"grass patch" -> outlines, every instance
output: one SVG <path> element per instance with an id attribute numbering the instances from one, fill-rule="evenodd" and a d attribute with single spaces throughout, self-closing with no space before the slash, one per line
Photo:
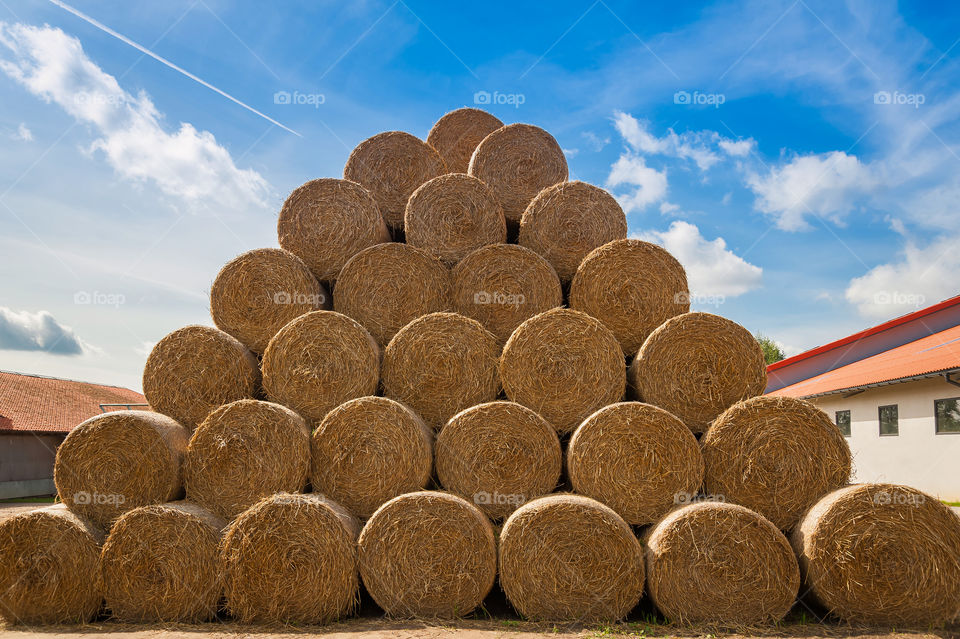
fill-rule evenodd
<path id="1" fill-rule="evenodd" d="M 57 500 L 55 496 L 35 496 L 33 497 L 28 497 L 12 498 L 0 500 L 0 504 L 9 503 L 53 503 Z"/>
<path id="2" fill-rule="evenodd" d="M 960 507 L 960 502 L 953 502 L 942 500 L 944 504 L 945 504 L 952 507 Z"/>

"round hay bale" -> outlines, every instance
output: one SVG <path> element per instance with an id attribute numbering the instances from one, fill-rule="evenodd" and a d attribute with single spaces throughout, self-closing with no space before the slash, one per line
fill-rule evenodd
<path id="1" fill-rule="evenodd" d="M 518 123 L 501 127 L 485 137 L 475 149 L 470 161 L 468 173 L 486 183 L 498 198 L 507 221 L 518 223 L 531 200 L 544 188 L 567 180 L 568 172 L 566 159 L 561 148 L 553 136 L 541 128 L 527 124 Z"/>
<path id="2" fill-rule="evenodd" d="M 786 538 L 771 522 L 747 508 L 729 503 L 701 502 L 676 509 L 649 531 L 646 538 L 646 563 L 648 593 L 656 606 L 669 620 L 684 623 L 710 623 L 744 626 L 778 622 L 790 610 L 798 593 L 800 577 L 796 559 Z"/>
<path id="3" fill-rule="evenodd" d="M 319 494 L 294 494 L 280 493 L 263 499 L 235 519 L 226 530 L 221 547 L 221 560 L 224 573 L 225 595 L 228 612 L 241 622 L 322 624 L 350 614 L 358 601 L 357 541 L 360 525 L 356 518 L 339 504 Z"/>
<path id="4" fill-rule="evenodd" d="M 940 625 L 960 615 L 958 588 L 960 581 L 960 518 L 936 498 L 909 487 L 890 484 L 861 484 L 846 487 L 828 494 L 813 506 L 793 532 L 792 541 L 798 556 L 806 587 L 833 614 L 845 621 L 855 623 L 926 627 Z"/>
<path id="5" fill-rule="evenodd" d="M 506 242 L 507 232 L 505 220 L 499 204 L 490 189 L 478 179 L 462 173 L 452 173 L 437 177 L 423 184 L 411 196 L 406 205 L 404 223 L 406 243 L 423 249 L 451 267 L 475 249 L 488 245 Z"/>
<path id="6" fill-rule="evenodd" d="M 500 389 L 497 367 L 500 350 L 495 337 L 478 322 L 455 313 L 432 313 L 412 321 L 397 333 L 384 351 L 381 382 L 384 396 L 405 403 L 434 428 L 438 428 L 459 411 L 479 403 L 495 400 Z"/>
<path id="7" fill-rule="evenodd" d="M 752 335 L 740 325 L 716 315 L 700 312 L 690 312 L 671 318 L 651 333 L 637 354 L 629 369 L 630 383 L 642 400 L 665 409 L 680 418 L 695 434 L 703 433 L 718 415 L 737 402 L 761 394 L 766 387 L 766 366 L 762 350 Z"/>
<path id="8" fill-rule="evenodd" d="M 351 152 L 344 169 L 344 178 L 358 183 L 370 191 L 377 203 L 384 220 L 390 227 L 399 228 L 403 226 L 404 209 L 411 194 L 423 183 L 447 172 L 444 161 L 434 148 L 409 133 L 398 131 L 379 133 L 363 141 Z"/>
<path id="9" fill-rule="evenodd" d="M 520 224 L 518 243 L 538 253 L 550 262 L 563 282 L 568 282 L 573 278 L 585 256 L 595 249 L 615 240 L 625 240 L 628 229 L 625 214 L 612 195 L 600 188 L 581 181 L 558 183 L 543 189 L 530 203 L 524 211 Z M 622 277 L 624 273 L 616 273 L 616 278 Z"/>
<path id="10" fill-rule="evenodd" d="M 697 440 L 683 422 L 663 409 L 637 402 L 623 402 L 604 407 L 591 415 L 576 429 L 567 448 L 567 469 L 574 490 L 606 504 L 632 525 L 646 525 L 658 521 L 678 503 L 682 503 L 699 492 L 704 477 L 704 463 Z"/>
<path id="11" fill-rule="evenodd" d="M 239 400 L 216 409 L 200 424 L 191 437 L 184 460 L 184 482 L 186 498 L 229 520 L 264 497 L 281 492 L 302 492 L 306 486 L 310 461 L 310 432 L 303 418 L 291 410 L 278 404 L 255 400 Z"/>
<path id="12" fill-rule="evenodd" d="M 359 566 L 364 585 L 377 604 L 390 616 L 407 617 L 449 618 L 467 615 L 479 605 L 492 588 L 496 573 L 496 549 L 493 529 L 487 517 L 471 504 L 454 495 L 432 491 L 421 491 L 398 496 L 381 506 L 364 526 L 359 538 Z"/>
<path id="13" fill-rule="evenodd" d="M 597 320 L 579 311 L 562 308 L 556 308 L 537 315 L 523 322 L 512 334 L 503 350 L 499 367 L 501 382 L 508 398 L 532 409 L 541 415 L 561 433 L 570 433 L 588 416 L 603 406 L 620 401 L 625 393 L 625 361 L 615 336 Z"/>
<path id="14" fill-rule="evenodd" d="M 262 366 L 265 389 L 268 399 L 290 407 L 309 421 L 319 421 L 333 408 L 350 399 L 375 394 L 378 385 L 380 353 L 375 341 L 359 323 L 344 315 L 330 311 L 314 311 L 298 318 L 288 324 L 275 335 L 265 351 Z"/>
<path id="15" fill-rule="evenodd" d="M 726 500 L 745 506 L 764 516 L 782 530 L 792 530 L 809 508 L 824 495 L 847 484 L 851 474 L 851 454 L 847 441 L 825 413 L 811 403 L 790 397 L 759 396 L 735 404 L 716 419 L 701 440 L 705 469 L 704 487 L 707 494 L 724 495 Z"/>
<path id="16" fill-rule="evenodd" d="M 421 249 L 401 243 L 386 243 L 362 251 L 349 260 L 342 270 L 333 294 L 335 310 L 360 322 L 371 334 L 380 346 L 384 347 L 401 328 L 413 320 L 428 313 L 450 310 L 450 272 L 442 262 Z"/>
<path id="17" fill-rule="evenodd" d="M 369 518 L 379 506 L 398 495 L 423 489 L 431 481 L 433 433 L 418 415 L 402 404 L 387 398 L 370 396 L 351 400 L 330 411 L 318 426 L 311 440 L 312 461 L 311 482 L 313 490 L 329 496 L 361 518 Z"/>
<path id="18" fill-rule="evenodd" d="M 170 501 L 182 496 L 182 463 L 189 437 L 188 431 L 172 419 L 161 414 L 144 411 L 117 411 L 98 415 L 85 421 L 72 430 L 58 448 L 54 468 L 54 480 L 60 500 L 79 515 L 106 529 L 124 512 L 142 506 Z"/>
<path id="19" fill-rule="evenodd" d="M 466 173 L 473 153 L 478 144 L 490 133 L 504 126 L 503 122 L 494 116 L 480 109 L 464 107 L 447 113 L 436 122 L 429 132 L 426 140 L 429 145 L 436 149 L 444 160 L 448 171 L 452 173 Z"/>
<path id="20" fill-rule="evenodd" d="M 536 620 L 559 621 L 616 621 L 626 616 L 640 600 L 644 587 L 644 562 L 642 546 L 628 525 L 610 508 L 590 498 L 575 495 L 557 494 L 534 500 L 517 509 L 507 520 L 501 532 L 499 549 L 500 583 L 513 607 L 525 617 Z"/>
<path id="21" fill-rule="evenodd" d="M 211 315 L 217 327 L 236 338 L 254 352 L 262 353 L 275 333 L 290 321 L 307 312 L 327 308 L 329 303 L 326 291 L 303 262 L 296 255 L 281 249 L 266 248 L 249 251 L 228 262 L 218 273 L 210 292 Z"/>
<path id="22" fill-rule="evenodd" d="M 562 460 L 560 443 L 553 426 L 535 412 L 514 402 L 494 401 L 469 408 L 453 416 L 443 427 L 437 437 L 436 446 L 437 475 L 444 488 L 461 496 L 473 503 L 492 519 L 499 519 L 507 516 L 523 503 L 553 491 L 560 479 Z"/>
<path id="23" fill-rule="evenodd" d="M 650 333 L 671 317 L 689 312 L 690 300 L 685 270 L 670 253 L 658 245 L 634 239 L 620 239 L 608 243 L 593 250 L 582 260 L 573 278 L 570 289 L 570 307 L 585 312 L 598 319 L 614 333 L 626 355 L 634 356 Z"/>
<path id="24" fill-rule="evenodd" d="M 563 294 L 560 281 L 553 267 L 539 255 L 519 245 L 497 244 L 483 247 L 469 254 L 455 266 L 452 272 L 452 299 L 454 308 L 458 313 L 477 320 L 493 333 L 501 344 L 506 342 L 513 330 L 529 317 L 563 304 Z"/>
<path id="25" fill-rule="evenodd" d="M 143 375 L 143 392 L 152 409 L 171 417 L 190 430 L 194 429 L 211 411 L 223 404 L 240 399 L 253 397 L 259 391 L 260 375 L 257 359 L 241 342 L 217 328 L 195 325 L 179 329 L 162 338 L 153 348 L 146 362 Z"/>
<path id="26" fill-rule="evenodd" d="M 354 255 L 364 249 L 377 244 L 390 241 L 390 235 L 376 202 L 368 190 L 355 182 L 332 178 L 323 178 L 310 181 L 295 189 L 286 200 L 280 212 L 277 226 L 280 247 L 300 257 L 320 282 L 332 283 L 346 262 Z"/>
<path id="27" fill-rule="evenodd" d="M 70 512 L 62 503 L 17 515 L 0 521 L 0 617 L 12 624 L 34 625 L 88 623 L 96 616 L 100 609 L 103 597 L 100 581 L 90 577 L 97 574 L 104 531 L 88 520 Z"/>
<path id="28" fill-rule="evenodd" d="M 219 544 L 226 521 L 200 506 L 181 501 L 166 504 L 140 507 L 124 514 L 114 524 L 102 549 L 100 571 L 107 608 L 115 619 L 130 622 L 201 622 L 212 618 L 216 615 L 222 591 L 219 557 Z"/>

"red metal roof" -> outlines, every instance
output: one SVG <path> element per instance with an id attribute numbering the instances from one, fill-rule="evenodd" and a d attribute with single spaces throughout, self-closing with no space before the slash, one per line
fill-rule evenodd
<path id="1" fill-rule="evenodd" d="M 768 372 L 778 369 L 808 358 L 852 343 L 864 338 L 918 319 L 944 309 L 960 304 L 960 295 L 959 295 L 933 305 L 888 321 L 835 341 L 774 363 L 767 366 Z"/>
<path id="2" fill-rule="evenodd" d="M 101 413 L 101 404 L 142 404 L 147 402 L 142 394 L 125 388 L 33 375 L 0 371 L 0 431 L 33 432 L 59 432 L 66 433 L 85 420 Z"/>
<path id="3" fill-rule="evenodd" d="M 775 396 L 807 397 L 926 375 L 960 368 L 960 326 L 955 326 L 881 353 L 852 363 L 769 393 Z"/>

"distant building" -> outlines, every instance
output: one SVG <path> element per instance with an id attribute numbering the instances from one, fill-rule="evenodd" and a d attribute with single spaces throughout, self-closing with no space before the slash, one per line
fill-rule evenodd
<path id="1" fill-rule="evenodd" d="M 0 371 L 0 499 L 54 494 L 53 467 L 57 448 L 70 430 L 87 419 L 106 411 L 131 408 L 145 409 L 145 398 L 140 393 L 123 388 L 41 376 Z"/>
<path id="2" fill-rule="evenodd" d="M 880 481 L 909 484 L 947 501 L 960 501 L 960 295 L 942 302 L 768 366 L 768 394 L 804 398 L 823 408 L 847 437 L 853 453 L 856 481 Z"/>

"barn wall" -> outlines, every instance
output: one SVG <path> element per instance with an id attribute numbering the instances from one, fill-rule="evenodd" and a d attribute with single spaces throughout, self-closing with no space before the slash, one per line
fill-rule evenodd
<path id="1" fill-rule="evenodd" d="M 0 499 L 48 494 L 54 493 L 52 477 L 56 450 L 65 437 L 60 434 L 0 433 Z"/>

